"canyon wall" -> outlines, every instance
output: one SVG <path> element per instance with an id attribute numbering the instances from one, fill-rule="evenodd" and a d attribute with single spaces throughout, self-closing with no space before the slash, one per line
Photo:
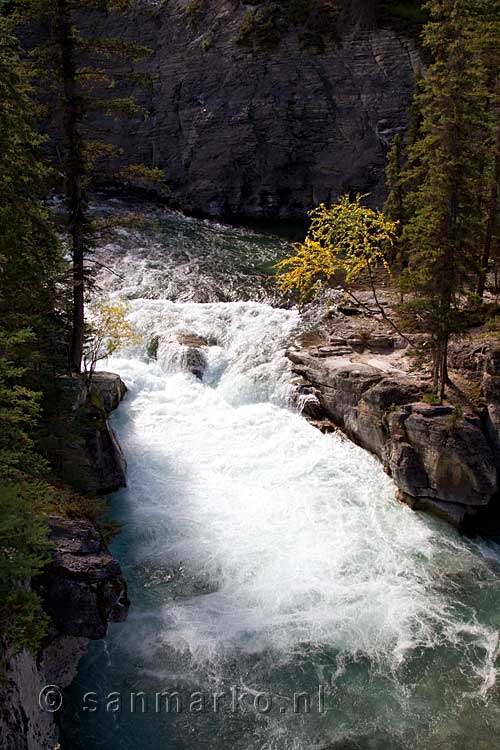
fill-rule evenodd
<path id="1" fill-rule="evenodd" d="M 96 525 L 86 519 L 53 514 L 48 517 L 49 537 L 52 544 L 52 559 L 40 577 L 31 582 L 44 601 L 44 609 L 50 617 L 48 633 L 36 658 L 25 650 L 15 655 L 0 633 L 0 750 L 51 750 L 57 745 L 58 732 L 55 717 L 61 690 L 70 684 L 76 673 L 79 660 L 85 652 L 89 641 L 104 638 L 109 622 L 120 622 L 126 619 L 129 605 L 126 583 L 118 563 L 110 553 Z M 118 405 L 127 390 L 119 376 L 108 373 L 97 373 L 89 395 L 85 387 L 78 386 L 79 402 L 88 412 L 82 426 L 82 449 L 87 466 L 91 471 L 85 475 L 88 492 L 112 492 L 125 484 L 125 466 L 121 450 L 107 421 L 107 414 Z"/>
<path id="2" fill-rule="evenodd" d="M 105 22 L 84 18 L 87 33 L 104 33 L 129 37 L 153 51 L 138 67 L 152 77 L 151 89 L 116 79 L 113 95 L 135 95 L 147 115 L 121 121 L 108 130 L 118 131 L 115 141 L 122 151 L 119 162 L 107 163 L 107 169 L 138 161 L 164 169 L 171 202 L 185 211 L 220 217 L 301 218 L 318 202 L 332 200 L 346 190 L 370 193 L 373 205 L 383 202 L 385 157 L 394 134 L 406 128 L 408 103 L 421 65 L 415 42 L 376 19 L 372 0 L 348 1 L 333 25 L 323 30 L 321 17 L 308 30 L 307 22 L 280 24 L 272 44 L 259 39 L 259 30 L 241 43 L 245 20 L 256 4 L 246 4 L 237 0 L 195 1 L 179 0 L 159 3 L 141 2 L 128 16 L 110 16 Z M 106 118 L 96 115 L 95 124 L 106 134 Z"/>

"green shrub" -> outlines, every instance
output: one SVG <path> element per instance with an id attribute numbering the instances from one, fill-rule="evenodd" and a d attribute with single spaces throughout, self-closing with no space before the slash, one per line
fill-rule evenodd
<path id="1" fill-rule="evenodd" d="M 44 514 L 50 501 L 50 492 L 47 485 L 43 483 L 32 482 L 20 477 L 16 479 L 2 479 L 0 483 L 0 626 L 15 654 L 26 647 L 35 655 L 41 640 L 45 634 L 48 623 L 48 618 L 43 611 L 41 600 L 37 594 L 26 589 L 26 581 L 41 573 L 50 556 L 50 545 L 47 539 L 47 528 L 44 522 Z"/>
<path id="2" fill-rule="evenodd" d="M 250 10 L 246 12 L 235 41 L 239 46 L 250 47 L 254 44 L 259 44 L 263 46 L 274 46 L 279 43 L 280 36 L 278 26 L 280 18 L 280 7 L 276 2 L 255 10 Z"/>
<path id="3" fill-rule="evenodd" d="M 288 30 L 290 26 L 303 27 L 299 40 L 303 48 L 314 48 L 323 52 L 324 46 L 322 34 L 334 30 L 337 18 L 342 6 L 343 0 L 332 0 L 328 3 L 318 3 L 313 0 L 278 0 L 274 2 L 266 2 L 266 0 L 252 0 L 249 4 L 255 7 L 251 10 L 247 10 L 245 14 L 237 36 L 235 40 L 236 44 L 245 47 L 256 45 L 271 47 L 278 44 L 282 35 Z"/>
<path id="4" fill-rule="evenodd" d="M 201 45 L 203 50 L 206 51 L 210 50 L 212 48 L 214 41 L 214 36 L 212 32 L 209 32 L 203 39 Z"/>
<path id="5" fill-rule="evenodd" d="M 204 0 L 189 0 L 185 10 L 185 14 L 187 18 L 190 25 L 195 25 L 197 22 L 200 14 L 203 7 Z"/>
<path id="6" fill-rule="evenodd" d="M 456 406 L 451 414 L 446 418 L 445 422 L 447 430 L 452 431 L 458 428 L 462 424 L 464 415 L 461 406 Z"/>
<path id="7" fill-rule="evenodd" d="M 426 391 L 422 397 L 422 401 L 427 404 L 435 406 L 440 405 L 442 403 L 438 395 L 435 391 Z"/>

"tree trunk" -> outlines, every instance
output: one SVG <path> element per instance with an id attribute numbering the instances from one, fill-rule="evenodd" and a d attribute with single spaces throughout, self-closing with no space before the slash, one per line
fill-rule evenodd
<path id="1" fill-rule="evenodd" d="M 60 55 L 60 68 L 63 90 L 62 97 L 64 141 L 65 150 L 64 160 L 66 200 L 73 270 L 73 297 L 72 328 L 70 348 L 70 366 L 73 373 L 80 374 L 84 339 L 84 263 L 87 240 L 86 198 L 84 186 L 86 174 L 83 139 L 80 130 L 82 115 L 82 102 L 78 92 L 76 71 L 74 30 L 68 0 L 58 0 L 57 37 Z"/>
<path id="2" fill-rule="evenodd" d="M 439 375 L 440 382 L 439 397 L 441 401 L 444 399 L 445 395 L 446 386 L 448 382 L 448 368 L 447 364 L 448 346 L 448 337 L 446 336 L 445 340 L 442 341 L 441 346 L 440 377 Z"/>

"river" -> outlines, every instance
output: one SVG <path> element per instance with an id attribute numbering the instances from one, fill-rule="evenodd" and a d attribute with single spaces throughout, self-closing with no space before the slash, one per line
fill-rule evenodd
<path id="1" fill-rule="evenodd" d="M 375 459 L 337 434 L 325 436 L 308 424 L 291 404 L 291 374 L 283 349 L 306 324 L 294 309 L 280 309 L 267 271 L 286 246 L 279 237 L 152 209 L 148 227 L 115 228 L 101 242 L 94 258 L 100 294 L 128 300 L 129 316 L 143 340 L 106 363 L 104 369 L 120 373 L 130 392 L 111 420 L 128 460 L 128 487 L 111 497 L 111 515 L 125 524 L 111 545 L 128 581 L 132 605 L 127 623 L 111 626 L 106 640 L 92 643 L 64 700 L 62 750 L 494 750 L 500 730 L 500 708 L 497 682 L 500 616 L 500 555 L 493 542 L 461 538 L 452 528 L 397 503 L 393 484 Z M 183 370 L 180 346 L 172 342 L 174 333 L 202 336 L 208 342 L 203 380 Z M 121 206 L 109 203 L 101 212 L 110 216 Z M 158 342 L 156 359 L 151 356 L 151 341 Z"/>

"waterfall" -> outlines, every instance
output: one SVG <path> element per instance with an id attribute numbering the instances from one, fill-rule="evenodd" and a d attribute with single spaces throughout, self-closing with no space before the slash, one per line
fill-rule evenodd
<path id="1" fill-rule="evenodd" d="M 497 671 L 500 584 L 498 554 L 494 545 L 461 539 L 455 531 L 396 502 L 393 484 L 375 459 L 339 435 L 322 435 L 292 407 L 292 376 L 283 350 L 303 326 L 298 313 L 253 301 L 172 301 L 163 286 L 169 268 L 178 273 L 173 247 L 155 253 L 156 267 L 144 268 L 144 254 L 129 247 L 119 255 L 129 272 L 121 285 L 115 280 L 107 292 L 129 298 L 129 317 L 143 340 L 104 366 L 121 374 L 130 392 L 112 419 L 128 461 L 128 487 L 112 498 L 113 515 L 126 523 L 113 545 L 129 582 L 132 606 L 129 622 L 111 627 L 105 646 L 97 643 L 83 661 L 63 718 L 64 748 L 128 750 L 192 749 L 333 750 L 475 748 L 500 726 L 499 706 L 493 700 Z M 180 712 L 155 712 L 153 697 L 159 691 L 177 691 L 183 703 Z M 256 257 L 269 240 L 239 229 L 244 246 L 254 244 Z M 105 710 L 105 696 L 116 691 L 125 701 L 119 714 Z M 81 704 L 86 691 L 95 691 L 100 711 L 86 712 Z M 130 711 L 130 691 L 145 693 L 145 711 Z M 212 251 L 205 223 L 194 225 L 203 237 L 206 268 Z M 190 711 L 194 693 L 200 695 L 204 710 Z M 237 230 L 209 228 L 219 238 Z M 303 711 L 296 711 L 295 694 L 303 694 Z M 234 692 L 244 696 L 233 712 Z M 214 711 L 212 695 L 222 695 Z"/>

